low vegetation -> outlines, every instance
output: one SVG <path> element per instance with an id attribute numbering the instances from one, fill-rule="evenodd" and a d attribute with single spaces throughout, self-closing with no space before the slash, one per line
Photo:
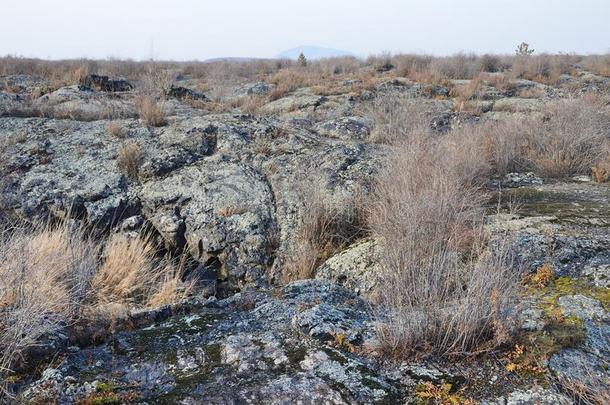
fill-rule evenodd
<path id="1" fill-rule="evenodd" d="M 184 78 L 206 97 L 183 101 L 177 116 L 185 111 L 199 118 L 209 113 L 231 113 L 229 120 L 244 123 L 238 131 L 218 130 L 218 161 L 248 165 L 252 162 L 275 172 L 286 159 L 312 144 L 343 142 L 341 129 L 351 136 L 352 126 L 361 132 L 341 145 L 374 155 L 373 185 L 347 181 L 346 190 L 335 190 L 317 170 L 308 171 L 296 185 L 298 205 L 285 221 L 296 223 L 289 236 L 263 238 L 280 270 L 279 283 L 314 277 L 324 261 L 364 236 L 373 236 L 382 250 L 377 292 L 373 295 L 381 354 L 401 360 L 420 355 L 453 356 L 485 353 L 501 346 L 512 348 L 503 357 L 507 372 L 535 378 L 547 372 L 545 362 L 560 349 L 582 343 L 583 321 L 557 313 L 556 293 L 582 293 L 585 287 L 555 275 L 550 261 L 522 280 L 509 238 L 492 241 L 484 229 L 487 202 L 484 190 L 497 179 L 514 172 L 530 172 L 555 180 L 588 174 L 598 183 L 610 181 L 610 112 L 607 94 L 610 60 L 609 55 L 538 55 L 524 42 L 513 55 L 475 55 L 462 53 L 446 57 L 380 54 L 364 60 L 348 57 L 323 60 L 228 62 L 201 63 L 89 61 L 47 61 L 8 57 L 0 58 L 0 75 L 25 74 L 49 79 L 27 95 L 28 103 L 0 114 L 86 121 L 105 119 L 104 147 L 116 148 L 116 167 L 133 186 L 146 177 L 140 172 L 150 146 L 161 133 L 162 142 L 173 143 L 172 135 L 183 127 L 177 125 L 161 129 L 181 100 L 167 101 L 173 85 Z M 107 317 L 136 308 L 154 307 L 181 301 L 192 293 L 195 284 L 184 281 L 186 261 L 162 257 L 152 237 L 133 238 L 121 233 L 100 237 L 69 221 L 8 228 L 3 210 L 7 193 L 0 194 L 0 378 L 26 361 L 31 349 L 52 334 L 95 316 Z M 136 84 L 129 94 L 101 94 L 109 108 L 77 108 L 34 107 L 41 96 L 62 87 L 79 83 L 90 73 L 123 76 Z M 516 300 L 519 288 L 538 290 L 544 309 L 545 329 L 534 333 L 515 336 Z M 471 402 L 449 384 L 418 384 L 413 395 L 420 402 Z M 0 139 L 0 191 L 10 183 L 11 151 L 29 137 Z M 315 101 L 299 111 L 297 102 L 276 122 L 266 105 L 297 93 Z M 174 145 L 178 159 L 207 143 L 208 126 L 202 139 L 198 127 L 184 145 Z M 569 381 L 560 382 L 577 396 L 604 403 L 606 398 L 591 387 Z M 228 223 L 249 211 L 237 203 L 206 213 Z M 331 334 L 338 349 L 354 352 L 360 349 L 341 332 Z M 608 291 L 590 287 L 586 293 L 608 307 Z M 19 96 L 23 89 L 8 80 L 0 83 L 0 91 Z M 120 401 L 114 394 L 100 390 L 91 401 Z M 242 155 L 225 149 L 238 144 L 254 151 Z M 344 105 L 346 109 L 318 106 L 316 99 Z M 245 126 L 251 120 L 261 127 L 272 122 L 263 133 Z M 328 123 L 330 136 L 313 134 Z M 270 85 L 242 90 L 249 84 L 262 81 Z M 499 100 L 521 102 L 498 108 Z M 152 136 L 134 140 L 141 129 Z M 230 249 L 216 251 L 232 260 Z M 206 152 L 196 151 L 197 159 L 207 159 Z M 46 154 L 35 162 L 49 164 Z M 335 124 L 336 117 L 352 119 Z"/>
<path id="2" fill-rule="evenodd" d="M 118 147 L 116 163 L 120 171 L 128 178 L 133 181 L 137 181 L 143 158 L 143 152 L 141 144 L 136 141 L 127 141 Z"/>
<path id="3" fill-rule="evenodd" d="M 189 293 L 190 285 L 182 281 L 183 267 L 167 259 L 159 259 L 155 248 L 149 240 L 131 239 L 121 236 L 112 236 L 106 242 L 92 238 L 86 230 L 70 222 L 55 225 L 38 225 L 18 227 L 3 230 L 0 236 L 0 374 L 2 378 L 28 356 L 28 351 L 45 338 L 78 320 L 109 309 L 116 311 L 119 307 L 123 311 L 135 307 L 159 305 L 178 301 Z"/>
<path id="4" fill-rule="evenodd" d="M 143 123 L 149 126 L 158 127 L 166 124 L 166 117 L 165 104 L 163 99 L 158 99 L 154 96 L 150 95 L 141 95 L 136 101 L 136 106 L 138 114 Z"/>
<path id="5" fill-rule="evenodd" d="M 364 203 L 356 193 L 348 194 L 341 199 L 332 201 L 319 192 L 322 188 L 319 184 L 323 179 L 315 177 L 304 179 L 301 183 L 299 189 L 303 208 L 296 234 L 290 251 L 285 259 L 285 265 L 282 282 L 311 278 L 315 275 L 316 268 L 326 259 L 341 249 L 347 246 L 357 238 L 365 233 Z"/>
<path id="6" fill-rule="evenodd" d="M 489 349 L 507 340 L 510 329 L 516 278 L 507 246 L 487 246 L 483 230 L 483 212 L 482 201 L 469 175 L 472 171 L 461 160 L 469 155 L 449 152 L 451 145 L 434 140 L 429 134 L 416 132 L 390 156 L 385 169 L 379 176 L 370 211 L 369 220 L 373 231 L 381 237 L 384 248 L 382 263 L 382 293 L 377 296 L 381 307 L 379 333 L 384 352 L 400 357 L 421 352 L 433 352 L 441 355 L 471 353 Z"/>

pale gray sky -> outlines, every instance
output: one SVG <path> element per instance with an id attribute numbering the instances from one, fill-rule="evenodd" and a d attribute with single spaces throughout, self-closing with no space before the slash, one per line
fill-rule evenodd
<path id="1" fill-rule="evenodd" d="M 283 50 L 300 45 L 314 45 L 341 49 L 364 55 L 385 51 L 429 53 L 441 55 L 462 51 L 511 53 L 519 42 L 528 41 L 536 51 L 594 53 L 610 52 L 610 0 L 301 0 L 2 0 L 0 7 L 3 15 L 0 27 L 0 55 L 10 54 L 48 58 L 107 57 L 146 59 L 151 58 L 151 42 L 154 43 L 154 58 L 159 59 L 190 60 L 226 56 L 273 57 Z"/>

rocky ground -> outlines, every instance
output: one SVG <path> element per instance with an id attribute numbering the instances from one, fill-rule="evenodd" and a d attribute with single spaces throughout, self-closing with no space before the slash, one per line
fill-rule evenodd
<path id="1" fill-rule="evenodd" d="M 179 305 L 134 314 L 106 332 L 103 338 L 75 341 L 67 334 L 54 342 L 53 358 L 14 376 L 14 388 L 22 391 L 19 401 L 37 403 L 373 403 L 476 401 L 484 403 L 573 403 L 558 382 L 591 385 L 610 391 L 610 187 L 584 178 L 549 181 L 531 174 L 511 174 L 489 185 L 490 206 L 487 227 L 492 235 L 510 231 L 521 262 L 531 275 L 521 298 L 519 343 L 504 352 L 453 361 L 423 358 L 409 363 L 384 360 L 375 350 L 375 323 L 369 299 L 375 289 L 381 251 L 374 237 L 367 235 L 324 262 L 315 273 L 315 279 L 277 285 L 305 203 L 299 185 L 313 179 L 323 198 L 336 204 L 367 192 L 388 146 L 369 142 L 374 122 L 362 112 L 368 101 L 387 92 L 401 92 L 427 107 L 431 125 L 440 131 L 458 122 L 499 119 L 508 115 L 536 114 L 544 103 L 576 92 L 608 91 L 610 80 L 584 72 L 566 77 L 556 87 L 518 79 L 509 91 L 483 85 L 475 114 L 461 111 L 447 89 L 380 75 L 373 89 L 355 91 L 353 82 L 340 82 L 332 95 L 320 95 L 313 88 L 302 88 L 263 104 L 257 114 L 246 114 L 236 107 L 220 113 L 205 109 L 206 96 L 189 90 L 188 77 L 178 83 L 185 88 L 173 91 L 165 104 L 167 126 L 147 127 L 136 116 L 134 85 L 118 82 L 65 87 L 33 99 L 31 93 L 45 79 L 26 76 L 3 77 L 13 90 L 0 92 L 0 138 L 4 143 L 1 207 L 5 217 L 31 220 L 42 215 L 77 219 L 104 232 L 140 233 L 151 229 L 168 250 L 186 250 L 200 265 L 195 271 L 204 283 L 196 297 Z M 126 139 L 140 144 L 142 162 L 137 179 L 127 177 L 116 164 L 117 152 Z M 268 95 L 274 85 L 258 82 L 237 86 L 230 99 Z M 104 113 L 124 128 L 120 138 L 109 133 Z M 546 281 L 536 277 L 545 263 L 553 265 L 554 278 Z M 183 99 L 185 93 L 204 104 L 199 109 Z M 524 89 L 535 90 L 537 98 L 518 97 Z"/>

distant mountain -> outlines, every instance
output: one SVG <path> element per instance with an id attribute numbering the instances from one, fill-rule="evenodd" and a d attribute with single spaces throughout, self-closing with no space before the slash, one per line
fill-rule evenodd
<path id="1" fill-rule="evenodd" d="M 281 59 L 289 59 L 296 60 L 301 52 L 304 54 L 307 59 L 311 60 L 334 57 L 343 56 L 357 56 L 350 52 L 336 49 L 319 47 L 315 46 L 300 46 L 295 48 L 283 51 L 277 57 Z"/>

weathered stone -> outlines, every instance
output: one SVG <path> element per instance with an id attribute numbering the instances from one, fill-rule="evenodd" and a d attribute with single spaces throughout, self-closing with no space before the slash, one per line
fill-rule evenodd
<path id="1" fill-rule="evenodd" d="M 610 319 L 610 314 L 605 310 L 602 307 L 598 301 L 582 295 L 565 295 L 558 298 L 558 303 L 561 308 L 563 313 L 567 316 L 575 316 L 584 320 L 597 320 Z"/>
<path id="2" fill-rule="evenodd" d="M 539 405 L 570 405 L 573 403 L 571 399 L 563 395 L 541 387 L 535 387 L 528 390 L 517 390 L 513 392 L 505 398 L 499 398 L 492 402 L 483 401 L 482 404 L 496 405 L 530 405 L 534 404 Z"/>
<path id="3" fill-rule="evenodd" d="M 209 101 L 209 98 L 204 94 L 191 89 L 179 86 L 171 86 L 167 92 L 167 96 L 176 98 L 180 100 L 190 100 Z"/>
<path id="4" fill-rule="evenodd" d="M 355 243 L 342 252 L 326 260 L 316 271 L 315 276 L 320 279 L 328 279 L 352 289 L 357 293 L 367 295 L 373 292 L 379 280 L 380 274 L 380 258 L 381 254 L 378 242 L 374 239 L 367 239 Z"/>
<path id="5" fill-rule="evenodd" d="M 120 92 L 129 91 L 133 89 L 133 85 L 123 78 L 110 78 L 107 76 L 91 74 L 83 78 L 81 82 L 82 86 L 100 91 L 109 92 Z"/>

